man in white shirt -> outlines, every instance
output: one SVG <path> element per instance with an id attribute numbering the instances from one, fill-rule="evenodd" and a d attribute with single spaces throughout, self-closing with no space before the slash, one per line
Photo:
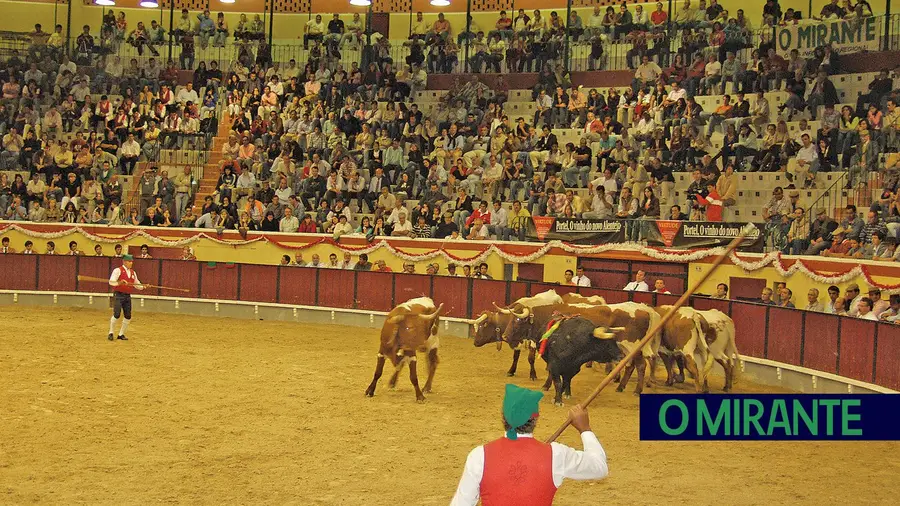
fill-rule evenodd
<path id="1" fill-rule="evenodd" d="M 808 182 L 811 182 L 810 176 L 815 177 L 819 167 L 818 147 L 812 142 L 809 134 L 802 134 L 801 139 L 802 145 L 796 153 L 797 166 L 793 172 L 794 180 L 794 185 L 799 188 L 805 187 Z"/>
<path id="2" fill-rule="evenodd" d="M 872 310 L 872 300 L 867 297 L 862 297 L 857 306 L 858 308 L 858 317 L 865 320 L 878 321 L 876 314 Z"/>
<path id="3" fill-rule="evenodd" d="M 827 291 L 829 299 L 825 304 L 822 312 L 832 314 L 838 314 L 842 308 L 838 308 L 838 311 L 835 310 L 835 304 L 837 304 L 840 293 L 840 289 L 836 286 L 830 286 Z"/>
<path id="4" fill-rule="evenodd" d="M 645 272 L 641 270 L 638 270 L 635 277 L 635 280 L 627 284 L 622 290 L 629 291 L 635 291 L 648 292 L 649 288 L 648 284 L 644 281 L 645 277 Z"/>
<path id="5" fill-rule="evenodd" d="M 661 68 L 654 62 L 650 59 L 648 55 L 643 55 L 641 64 L 636 68 L 632 86 L 632 90 L 637 94 L 638 90 L 654 86 L 662 72 Z M 629 62 L 629 66 L 633 64 Z"/>
<path id="6" fill-rule="evenodd" d="M 585 274 L 583 266 L 579 265 L 576 269 L 576 275 L 572 279 L 572 285 L 576 286 L 587 287 L 591 287 L 591 280 Z"/>
<path id="7" fill-rule="evenodd" d="M 193 89 L 193 84 L 190 82 L 188 82 L 185 87 L 181 88 L 178 92 L 176 96 L 176 102 L 182 106 L 188 102 L 190 102 L 193 104 L 198 104 L 199 100 L 200 100 L 196 90 Z"/>
<path id="8" fill-rule="evenodd" d="M 498 240 L 499 240 L 507 236 L 506 230 L 508 227 L 508 211 L 504 208 L 499 200 L 495 199 L 493 203 L 493 212 L 491 212 L 490 223 L 488 226 L 488 230 L 489 234 L 494 234 Z"/>
<path id="9" fill-rule="evenodd" d="M 141 146 L 135 139 L 134 133 L 129 133 L 126 141 L 121 145 L 119 153 L 120 157 L 119 160 L 122 173 L 126 175 L 131 175 L 141 154 Z"/>
<path id="10" fill-rule="evenodd" d="M 595 434 L 591 431 L 588 412 L 579 406 L 572 407 L 569 414 L 573 427 L 580 432 L 584 451 L 579 451 L 556 442 L 547 445 L 535 439 L 533 433 L 538 418 L 539 402 L 544 393 L 507 384 L 503 404 L 503 420 L 506 431 L 505 437 L 476 448 L 469 453 L 459 485 L 450 506 L 475 506 L 483 497 L 486 504 L 492 498 L 501 497 L 509 504 L 550 504 L 557 489 L 566 478 L 579 480 L 602 479 L 608 475 L 608 466 L 605 452 Z M 509 467 L 513 462 L 522 473 L 514 475 L 509 472 Z"/>
<path id="11" fill-rule="evenodd" d="M 279 231 L 289 233 L 296 233 L 299 228 L 299 221 L 297 217 L 293 216 L 293 211 L 290 206 L 286 206 L 284 210 L 284 216 L 281 220 L 279 224 Z"/>
<path id="12" fill-rule="evenodd" d="M 671 292 L 666 288 L 664 280 L 658 278 L 655 282 L 655 286 L 654 293 L 663 294 L 671 294 Z"/>
<path id="13" fill-rule="evenodd" d="M 846 287 L 844 299 L 852 298 L 849 306 L 848 313 L 849 316 L 858 316 L 859 310 L 859 304 L 863 298 L 858 285 L 854 283 Z M 871 309 L 871 302 L 869 308 Z"/>

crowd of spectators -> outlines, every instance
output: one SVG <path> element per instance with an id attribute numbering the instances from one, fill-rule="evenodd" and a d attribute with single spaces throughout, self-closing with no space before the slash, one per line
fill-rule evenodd
<path id="1" fill-rule="evenodd" d="M 524 240 L 532 215 L 596 218 L 724 220 L 726 208 L 737 205 L 737 171 L 784 171 L 790 183 L 785 190 L 814 187 L 817 171 L 849 170 L 848 185 L 865 184 L 869 171 L 896 172 L 879 164 L 880 153 L 896 151 L 900 117 L 890 75 L 882 72 L 855 106 L 836 112 L 837 95 L 829 76 L 840 68 L 840 56 L 827 44 L 809 58 L 779 56 L 768 38 L 758 36 L 740 9 L 733 17 L 714 0 L 694 6 L 687 0 L 672 21 L 681 42 L 673 52 L 667 14 L 660 3 L 649 16 L 638 6 L 595 11 L 588 21 L 520 12 L 512 19 L 503 13 L 487 35 L 471 22 L 455 31 L 441 14 L 433 24 L 416 15 L 405 61 L 393 61 L 386 37 L 366 36 L 359 15 L 346 22 L 337 14 L 327 22 L 318 14 L 305 25 L 301 38 L 309 48 L 307 62 L 273 62 L 257 22 L 245 19 L 231 32 L 221 15 L 183 13 L 172 36 L 205 46 L 235 37 L 238 56 L 223 70 L 215 61 L 198 63 L 191 83 L 176 88 L 180 70 L 174 61 L 132 60 L 124 68 L 116 52 L 123 43 L 153 53 L 167 35 L 160 26 L 129 28 L 124 14 L 107 13 L 97 46 L 87 26 L 75 42 L 75 63 L 60 50 L 60 26 L 49 36 L 36 26 L 27 56 L 14 55 L 0 74 L 3 97 L 0 107 L 1 167 L 31 172 L 29 181 L 0 179 L 0 208 L 7 219 L 276 231 L 466 239 Z M 426 84 L 428 72 L 447 70 L 438 54 L 469 43 L 471 71 L 512 61 L 538 71 L 533 118 L 511 120 L 504 107 L 510 89 L 501 76 L 491 88 L 474 76 L 457 79 L 440 104 L 425 115 L 412 100 Z M 139 203 L 124 210 L 119 175 L 130 175 L 140 160 L 156 161 L 162 148 L 204 149 L 218 130 L 218 110 L 231 131 L 220 151 L 224 159 L 214 195 L 194 203 L 198 184 L 188 167 L 173 176 L 152 166 L 135 185 Z M 575 44 L 627 44 L 636 75 L 630 88 L 600 92 L 574 86 L 558 54 L 567 30 Z M 780 250 L 799 251 L 816 246 L 814 224 L 782 193 L 764 210 L 769 243 Z M 769 0 L 763 8 L 765 25 L 800 22 L 798 13 Z M 898 215 L 896 177 L 884 177 L 886 202 L 875 211 L 886 220 Z M 703 111 L 694 96 L 722 93 L 728 81 L 735 92 L 713 111 Z M 689 171 L 693 180 L 681 202 L 674 197 L 674 171 Z M 341 64 L 340 49 L 368 43 L 360 63 Z M 859 16 L 859 5 L 823 9 L 823 17 Z M 781 89 L 791 94 L 780 111 L 769 105 L 766 92 Z M 576 128 L 581 141 L 561 145 L 553 128 Z M 515 51 L 525 44 L 542 48 L 533 59 Z M 788 135 L 785 123 L 801 117 L 795 136 Z M 710 141 L 720 131 L 725 134 L 718 154 Z M 629 239 L 641 239 L 641 227 L 629 227 Z M 193 60 L 181 54 L 182 68 L 193 68 Z M 897 228 L 886 228 L 886 241 L 897 236 Z M 822 128 L 810 129 L 808 121 L 819 119 Z M 73 131 L 69 143 L 58 138 Z"/>
<path id="2" fill-rule="evenodd" d="M 792 290 L 783 282 L 777 282 L 774 289 L 770 287 L 763 287 L 759 299 L 753 301 L 762 304 L 853 317 L 869 320 L 896 323 L 900 323 L 900 294 L 891 294 L 888 299 L 883 298 L 881 289 L 874 287 L 869 288 L 867 295 L 863 295 L 858 284 L 854 283 L 849 284 L 842 295 L 839 287 L 832 285 L 827 288 L 827 298 L 823 301 L 819 289 L 815 288 L 808 289 L 805 303 L 797 300 L 796 305 Z M 719 287 L 725 287 L 727 294 L 727 285 L 720 284 Z"/>

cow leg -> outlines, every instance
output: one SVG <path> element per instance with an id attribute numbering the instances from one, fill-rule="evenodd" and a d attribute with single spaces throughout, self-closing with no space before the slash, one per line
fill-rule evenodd
<path id="1" fill-rule="evenodd" d="M 694 377 L 695 383 L 695 389 L 697 393 L 709 393 L 708 386 L 705 379 L 701 380 L 700 373 L 696 362 L 692 356 L 684 356 L 684 363 L 688 371 Z"/>
<path id="2" fill-rule="evenodd" d="M 684 383 L 685 379 L 685 373 L 684 375 L 685 365 L 685 357 L 682 355 L 675 355 L 675 361 L 679 368 L 680 373 L 675 377 L 675 382 Z M 694 374 L 694 372 L 689 369 L 690 373 Z M 697 376 L 694 377 L 697 378 Z"/>
<path id="3" fill-rule="evenodd" d="M 662 354 L 659 355 L 666 369 L 667 377 L 665 384 L 667 386 L 672 386 L 674 383 L 674 362 L 673 358 L 669 355 L 660 353 Z"/>
<path id="4" fill-rule="evenodd" d="M 536 349 L 530 349 L 528 359 L 530 367 L 530 373 L 529 377 L 531 381 L 537 380 L 536 369 L 535 371 Z"/>
<path id="5" fill-rule="evenodd" d="M 417 366 L 416 353 L 415 351 L 407 352 L 409 364 L 409 379 L 415 390 L 416 396 L 416 400 L 419 402 L 424 402 L 425 398 L 419 385 L 417 373 Z"/>
<path id="6" fill-rule="evenodd" d="M 385 362 L 385 357 L 379 353 L 377 359 L 376 369 L 374 375 L 373 379 L 366 391 L 365 394 L 368 397 L 373 397 L 375 391 L 376 385 L 378 381 L 382 375 Z"/>
<path id="7" fill-rule="evenodd" d="M 617 388 L 617 392 L 623 392 L 634 370 L 634 361 L 630 361 L 626 366 L 621 376 L 620 382 Z"/>
<path id="8" fill-rule="evenodd" d="M 521 351 L 517 349 L 513 353 L 513 359 L 512 364 L 507 374 L 508 377 L 511 377 L 515 375 L 517 369 L 517 365 L 520 355 Z"/>
<path id="9" fill-rule="evenodd" d="M 571 385 L 572 375 L 562 375 L 562 388 L 561 388 L 564 398 L 569 399 L 571 398 Z"/>
<path id="10" fill-rule="evenodd" d="M 723 367 L 725 376 L 725 384 L 723 389 L 726 393 L 731 390 L 733 385 L 733 368 L 734 366 L 730 360 L 716 359 L 717 362 Z"/>
<path id="11" fill-rule="evenodd" d="M 404 356 L 399 362 L 395 368 L 395 370 L 391 377 L 388 386 L 391 390 L 395 388 L 401 371 L 408 360 Z"/>
<path id="12" fill-rule="evenodd" d="M 548 372 L 548 376 L 545 382 L 542 386 L 542 390 L 545 391 L 549 391 L 551 385 L 553 380 L 553 374 Z"/>
<path id="13" fill-rule="evenodd" d="M 637 370 L 637 383 L 636 388 L 634 392 L 635 395 L 640 395 L 644 387 L 645 376 L 647 365 L 648 360 L 639 354 L 634 360 L 635 364 L 634 366 Z"/>
<path id="14" fill-rule="evenodd" d="M 425 386 L 423 392 L 426 393 L 431 393 L 432 389 L 432 385 L 438 363 L 439 363 L 438 352 L 437 348 L 432 348 L 428 353 L 428 375 Z"/>
<path id="15" fill-rule="evenodd" d="M 558 406 L 562 406 L 563 380 L 562 376 L 556 367 L 551 366 L 549 369 L 549 376 L 548 381 L 552 380 L 555 389 L 555 393 L 554 404 Z"/>

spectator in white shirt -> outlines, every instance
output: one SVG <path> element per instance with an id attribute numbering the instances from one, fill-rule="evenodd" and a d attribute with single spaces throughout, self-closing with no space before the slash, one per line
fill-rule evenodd
<path id="1" fill-rule="evenodd" d="M 644 280 L 646 275 L 644 271 L 638 270 L 635 277 L 635 280 L 627 284 L 622 290 L 629 291 L 635 291 L 648 292 L 649 288 L 648 284 Z"/>
<path id="2" fill-rule="evenodd" d="M 667 290 L 664 280 L 658 278 L 655 282 L 655 286 L 654 293 L 663 294 L 671 294 L 671 292 Z"/>
<path id="3" fill-rule="evenodd" d="M 126 141 L 121 146 L 119 151 L 120 159 L 120 166 L 124 175 L 131 175 L 141 154 L 141 146 L 135 139 L 134 133 L 129 133 Z"/>
<path id="4" fill-rule="evenodd" d="M 284 210 L 284 216 L 279 223 L 279 232 L 296 233 L 299 228 L 299 221 L 297 217 L 293 216 L 293 212 L 290 206 L 286 206 Z"/>
<path id="5" fill-rule="evenodd" d="M 183 106 L 186 102 L 190 102 L 197 105 L 199 101 L 199 97 L 197 93 L 193 88 L 193 84 L 189 81 L 187 85 L 179 90 L 176 96 L 176 102 Z"/>
<path id="6" fill-rule="evenodd" d="M 812 183 L 819 168 L 819 159 L 817 146 L 811 142 L 810 135 L 804 133 L 801 137 L 802 145 L 797 152 L 795 157 L 797 161 L 797 165 L 793 172 L 795 186 L 799 188 L 807 186 Z"/>
<path id="7" fill-rule="evenodd" d="M 585 274 L 583 266 L 579 265 L 576 269 L 576 275 L 572 279 L 572 285 L 576 286 L 585 287 L 591 287 L 591 280 Z"/>
<path id="8" fill-rule="evenodd" d="M 858 304 L 858 317 L 861 319 L 876 321 L 879 320 L 872 310 L 873 303 L 871 299 L 867 297 L 863 297 Z"/>
<path id="9" fill-rule="evenodd" d="M 490 223 L 488 226 L 488 233 L 496 236 L 498 240 L 502 240 L 504 237 L 508 239 L 508 234 L 507 230 L 508 226 L 508 212 L 502 205 L 500 201 L 495 199 L 493 203 L 494 210 L 491 214 Z"/>

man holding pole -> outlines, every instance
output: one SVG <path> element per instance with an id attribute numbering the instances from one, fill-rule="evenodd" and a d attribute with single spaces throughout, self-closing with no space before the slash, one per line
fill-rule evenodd
<path id="1" fill-rule="evenodd" d="M 127 254 L 122 257 L 122 266 L 113 270 L 109 280 L 109 285 L 114 289 L 113 300 L 113 315 L 110 320 L 110 325 L 108 338 L 109 342 L 114 340 L 114 325 L 119 318 L 124 312 L 124 318 L 117 338 L 120 340 L 127 340 L 125 332 L 130 322 L 132 311 L 132 306 L 131 295 L 136 290 L 144 290 L 145 287 L 140 282 L 133 268 L 133 255 Z"/>
<path id="2" fill-rule="evenodd" d="M 533 433 L 538 418 L 539 402 L 544 393 L 507 384 L 502 409 L 505 436 L 469 452 L 462 477 L 450 506 L 476 505 L 480 498 L 484 506 L 531 505 L 538 506 L 551 505 L 557 489 L 566 478 L 580 480 L 601 479 L 609 475 L 605 451 L 591 429 L 587 411 L 578 404 L 570 410 L 571 425 L 580 432 L 584 451 L 579 451 L 556 442 L 548 444 L 535 440 Z"/>

